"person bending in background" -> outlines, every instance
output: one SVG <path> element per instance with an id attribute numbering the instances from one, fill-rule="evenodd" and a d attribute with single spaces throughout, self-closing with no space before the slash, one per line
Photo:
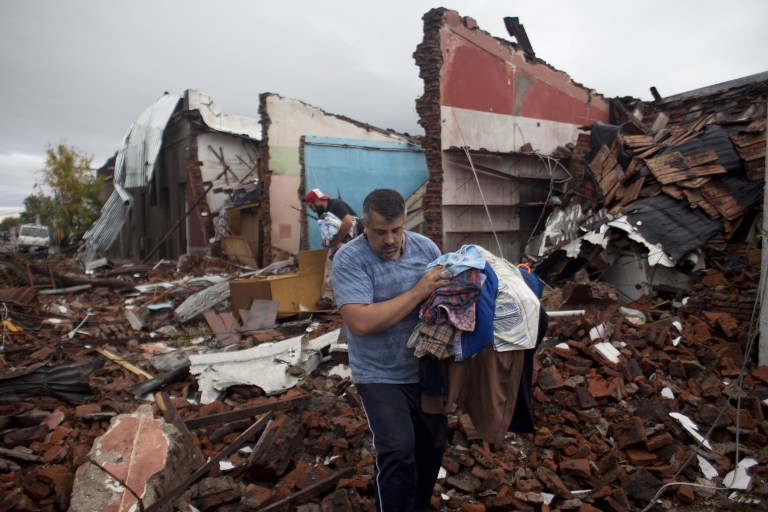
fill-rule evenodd
<path id="1" fill-rule="evenodd" d="M 335 254 L 339 248 L 361 232 L 356 213 L 347 203 L 340 199 L 333 199 L 323 193 L 318 187 L 309 191 L 305 197 L 305 204 L 320 217 L 327 213 L 334 215 L 341 223 L 335 236 L 329 240 L 329 249 L 325 264 L 324 276 L 320 299 L 316 302 L 316 306 L 321 309 L 329 309 L 333 308 L 334 296 L 331 275 L 332 261 Z"/>
<path id="2" fill-rule="evenodd" d="M 364 406 L 376 453 L 376 500 L 378 512 L 407 512 L 427 510 L 447 443 L 447 419 L 445 414 L 426 414 L 421 411 L 421 388 L 419 382 L 419 361 L 405 344 L 418 320 L 419 306 L 433 291 L 449 282 L 450 276 L 437 267 L 425 274 L 426 266 L 441 255 L 438 247 L 428 238 L 404 229 L 406 212 L 403 197 L 396 190 L 376 189 L 365 198 L 363 209 L 364 234 L 343 246 L 335 256 L 332 271 L 337 305 L 348 331 L 348 350 L 352 376 Z"/>

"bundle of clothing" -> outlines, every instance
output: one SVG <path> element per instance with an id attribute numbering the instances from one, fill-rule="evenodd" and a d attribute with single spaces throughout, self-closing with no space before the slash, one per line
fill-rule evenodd
<path id="1" fill-rule="evenodd" d="M 422 408 L 431 413 L 452 412 L 459 408 L 468 413 L 479 436 L 487 442 L 500 445 L 507 431 L 533 432 L 532 387 L 533 355 L 546 330 L 547 317 L 540 304 L 541 289 L 540 282 L 526 267 L 520 268 L 477 245 L 464 245 L 457 251 L 443 255 L 428 266 L 428 270 L 439 265 L 453 276 L 449 284 L 436 290 L 420 308 L 420 318 L 407 343 L 420 360 L 423 393 Z"/>
<path id="2" fill-rule="evenodd" d="M 339 247 L 331 247 L 331 242 L 336 236 L 342 224 L 342 220 L 337 216 L 330 212 L 324 212 L 317 221 L 319 226 L 321 237 L 321 243 L 323 247 L 329 247 L 334 253 Z M 357 233 L 357 224 L 359 220 L 357 217 L 352 217 L 352 224 L 350 228 L 349 233 L 353 234 Z M 343 243 L 348 242 L 353 237 L 348 233 L 342 242 Z"/>

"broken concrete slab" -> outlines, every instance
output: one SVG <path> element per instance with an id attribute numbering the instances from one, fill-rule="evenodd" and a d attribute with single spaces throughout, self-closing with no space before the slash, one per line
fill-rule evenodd
<path id="1" fill-rule="evenodd" d="M 134 510 L 140 499 L 143 504 L 152 503 L 184 479 L 191 472 L 192 464 L 181 434 L 176 427 L 153 415 L 150 406 L 142 405 L 136 412 L 117 416 L 110 422 L 110 429 L 95 441 L 90 453 L 90 460 L 77 469 L 70 507 L 70 512 L 118 511 L 123 512 Z M 163 510 L 170 511 L 174 507 L 170 505 Z"/>

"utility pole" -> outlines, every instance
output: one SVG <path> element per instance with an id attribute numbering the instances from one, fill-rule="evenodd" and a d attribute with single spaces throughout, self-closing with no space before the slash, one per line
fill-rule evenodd
<path id="1" fill-rule="evenodd" d="M 759 329 L 759 339 L 758 362 L 759 366 L 768 365 L 768 301 L 766 295 L 766 283 L 768 280 L 768 168 L 764 173 L 764 188 L 761 249 L 761 272 L 760 283 L 757 298 L 760 304 Z M 766 167 L 768 167 L 768 151 L 765 152 Z M 768 149 L 768 129 L 766 129 L 766 146 Z M 767 107 L 766 119 L 768 122 L 768 109 Z M 768 108 L 768 96 L 766 99 L 766 105 Z"/>

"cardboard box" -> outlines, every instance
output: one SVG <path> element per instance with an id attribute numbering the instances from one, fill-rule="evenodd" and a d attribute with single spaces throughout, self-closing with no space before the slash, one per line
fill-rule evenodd
<path id="1" fill-rule="evenodd" d="M 253 299 L 278 301 L 278 316 L 288 316 L 303 312 L 312 312 L 321 311 L 316 308 L 315 304 L 320 297 L 327 251 L 325 248 L 319 250 L 300 252 L 298 256 L 298 272 L 273 276 L 259 276 L 251 279 L 233 280 L 230 285 L 232 312 L 239 317 L 239 310 L 244 309 L 249 309 Z"/>

